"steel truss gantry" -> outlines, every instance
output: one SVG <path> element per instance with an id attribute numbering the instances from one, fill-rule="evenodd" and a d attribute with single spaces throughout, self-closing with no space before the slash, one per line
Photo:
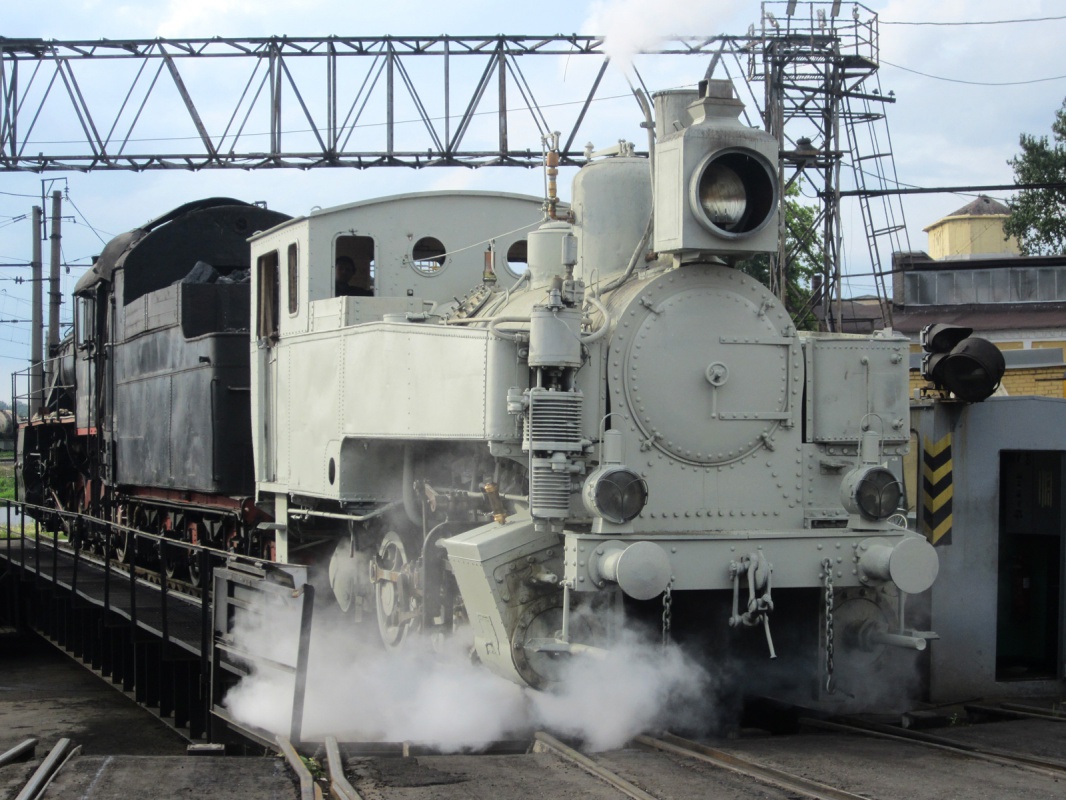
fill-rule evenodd
<path id="1" fill-rule="evenodd" d="M 609 67 L 602 37 L 580 35 L 443 37 L 355 37 L 230 39 L 57 41 L 0 39 L 0 143 L 0 170 L 122 170 L 298 167 L 445 166 L 535 166 L 542 161 L 542 135 L 563 130 L 561 163 L 575 165 L 586 160 L 576 138 Z M 569 82 L 589 81 L 571 102 L 542 101 L 553 88 L 536 87 L 522 66 L 546 57 L 593 59 L 594 66 Z M 703 56 L 744 47 L 749 37 L 677 37 L 665 42 L 649 56 Z M 161 133 L 157 107 L 169 116 Z M 95 81 L 90 91 L 85 76 L 92 70 Z"/>
<path id="2" fill-rule="evenodd" d="M 401 166 L 539 166 L 543 160 L 544 136 L 560 131 L 560 164 L 578 166 L 587 160 L 580 134 L 596 101 L 604 99 L 609 60 L 602 36 L 454 36 L 411 37 L 232 38 L 68 41 L 0 38 L 0 171 L 181 170 Z M 781 141 L 783 186 L 805 174 L 821 198 L 816 225 L 825 252 L 822 287 L 814 299 L 823 311 L 839 303 L 841 278 L 840 219 L 841 166 L 850 163 L 870 244 L 873 270 L 881 282 L 878 237 L 904 229 L 890 201 L 874 206 L 861 193 L 884 188 L 894 176 L 882 105 L 893 100 L 871 87 L 878 75 L 878 16 L 858 3 L 800 1 L 763 2 L 761 24 L 741 36 L 670 37 L 638 57 L 641 65 L 684 56 L 704 59 L 706 77 L 731 78 L 747 103 L 747 121 L 771 132 Z M 783 297 L 787 263 L 812 242 L 810 233 L 793 231 L 776 260 L 771 287 Z M 648 90 L 635 63 L 626 70 L 631 85 Z M 567 95 L 561 91 L 559 76 L 544 60 L 552 57 L 562 64 Z M 825 316 L 828 327 L 840 329 L 839 314 Z"/>

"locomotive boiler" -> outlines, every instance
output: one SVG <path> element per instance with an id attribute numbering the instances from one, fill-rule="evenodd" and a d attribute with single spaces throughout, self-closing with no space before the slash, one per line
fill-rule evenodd
<path id="1" fill-rule="evenodd" d="M 258 506 L 271 516 L 279 561 L 322 554 L 336 600 L 353 618 L 374 620 L 387 647 L 401 647 L 407 637 L 465 626 L 478 659 L 499 675 L 536 687 L 551 686 L 567 662 L 609 648 L 616 617 L 647 621 L 724 662 L 728 653 L 755 654 L 770 676 L 814 695 L 831 688 L 849 663 L 858 682 L 888 653 L 922 650 L 931 635 L 904 626 L 905 597 L 929 589 L 938 571 L 937 553 L 924 539 L 896 522 L 903 487 L 892 464 L 908 450 L 908 339 L 889 330 L 863 336 L 800 332 L 777 296 L 733 265 L 754 255 L 776 252 L 781 221 L 777 140 L 738 121 L 741 107 L 728 82 L 704 82 L 699 90 L 656 95 L 653 158 L 639 158 L 626 142 L 592 157 L 576 176 L 569 207 L 550 196 L 531 221 L 528 198 L 454 195 L 394 217 L 390 241 L 377 241 L 343 214 L 320 212 L 253 236 L 252 423 Z M 469 235 L 474 216 L 491 237 Z"/>

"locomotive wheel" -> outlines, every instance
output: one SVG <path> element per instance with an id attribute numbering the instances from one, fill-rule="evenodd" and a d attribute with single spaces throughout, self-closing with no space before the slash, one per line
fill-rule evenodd
<path id="1" fill-rule="evenodd" d="M 196 525 L 195 530 L 190 530 L 186 540 L 196 544 L 215 547 L 220 537 L 219 533 L 221 525 L 218 521 L 204 520 Z M 187 550 L 188 576 L 189 582 L 195 587 L 199 587 L 201 583 L 202 571 L 201 572 L 200 550 Z"/>
<path id="2" fill-rule="evenodd" d="M 181 577 L 185 567 L 185 549 L 180 547 L 158 542 L 159 553 L 165 557 L 165 575 L 169 578 Z M 167 539 L 182 540 L 185 527 L 182 516 L 167 513 L 160 516 L 160 524 L 159 534 Z"/>
<path id="3" fill-rule="evenodd" d="M 382 539 L 376 558 L 371 567 L 371 578 L 374 582 L 378 627 L 383 644 L 391 650 L 401 647 L 411 632 L 418 629 L 418 604 L 412 588 L 410 572 L 404 569 L 411 561 L 407 547 L 399 534 L 390 530 Z"/>
<path id="4" fill-rule="evenodd" d="M 112 548 L 115 559 L 122 563 L 129 563 L 132 552 L 132 536 L 125 531 L 119 530 L 112 535 Z M 122 526 L 139 530 L 144 530 L 148 521 L 145 511 L 140 506 L 132 506 L 127 509 L 124 514 L 121 510 L 118 515 L 118 521 Z M 138 548 L 142 547 L 139 542 Z"/>

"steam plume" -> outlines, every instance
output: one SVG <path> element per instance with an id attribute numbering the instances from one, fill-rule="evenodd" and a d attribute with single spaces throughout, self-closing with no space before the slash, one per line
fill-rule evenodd
<path id="1" fill-rule="evenodd" d="M 634 735 L 664 723 L 681 708 L 693 709 L 701 705 L 709 682 L 707 675 L 676 648 L 665 650 L 639 641 L 635 635 L 625 635 L 605 660 L 574 658 L 559 688 L 548 694 L 519 687 L 472 662 L 459 634 L 433 648 L 427 639 L 409 640 L 400 653 L 386 653 L 376 641 L 377 630 L 356 631 L 350 618 L 316 609 L 311 644 L 302 738 L 313 740 L 330 733 L 348 741 L 404 741 L 430 746 L 445 752 L 482 749 L 493 741 L 525 736 L 534 728 L 544 728 L 582 739 L 593 750 L 619 747 Z M 267 667 L 258 667 L 229 693 L 224 703 L 237 720 L 276 733 L 288 733 L 292 706 L 293 677 Z M 295 609 L 270 608 L 241 613 L 235 631 L 238 647 L 284 663 L 294 664 L 298 638 L 298 621 Z"/>
<path id="2" fill-rule="evenodd" d="M 706 3 L 693 3 L 688 0 L 662 0 L 652 3 L 642 0 L 601 0 L 592 4 L 589 16 L 583 27 L 589 32 L 605 35 L 605 50 L 615 63 L 626 68 L 638 52 L 658 46 L 664 38 L 674 35 L 715 35 L 723 32 L 722 21 L 740 6 L 737 0 L 722 0 Z"/>

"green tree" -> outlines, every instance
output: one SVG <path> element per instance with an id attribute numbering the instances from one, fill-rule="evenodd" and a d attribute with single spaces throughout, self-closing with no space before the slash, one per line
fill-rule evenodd
<path id="1" fill-rule="evenodd" d="M 786 256 L 785 279 L 786 286 L 785 305 L 800 330 L 813 330 L 817 328 L 817 320 L 811 311 L 811 277 L 822 271 L 823 257 L 823 243 L 820 233 L 815 226 L 818 210 L 817 206 L 803 204 L 800 200 L 799 182 L 795 182 L 786 192 L 785 209 Z M 770 286 L 770 256 L 760 255 L 736 264 L 736 268 L 765 284 Z"/>
<path id="2" fill-rule="evenodd" d="M 1054 188 L 1023 189 L 1009 200 L 1010 214 L 1004 225 L 1005 235 L 1017 237 L 1021 252 L 1026 255 L 1056 255 L 1066 253 L 1066 99 L 1056 113 L 1052 128 L 1053 143 L 1046 135 L 1038 137 L 1023 133 L 1020 137 L 1021 153 L 1007 162 L 1013 168 L 1015 183 L 1021 186 L 1029 184 L 1059 184 Z"/>

